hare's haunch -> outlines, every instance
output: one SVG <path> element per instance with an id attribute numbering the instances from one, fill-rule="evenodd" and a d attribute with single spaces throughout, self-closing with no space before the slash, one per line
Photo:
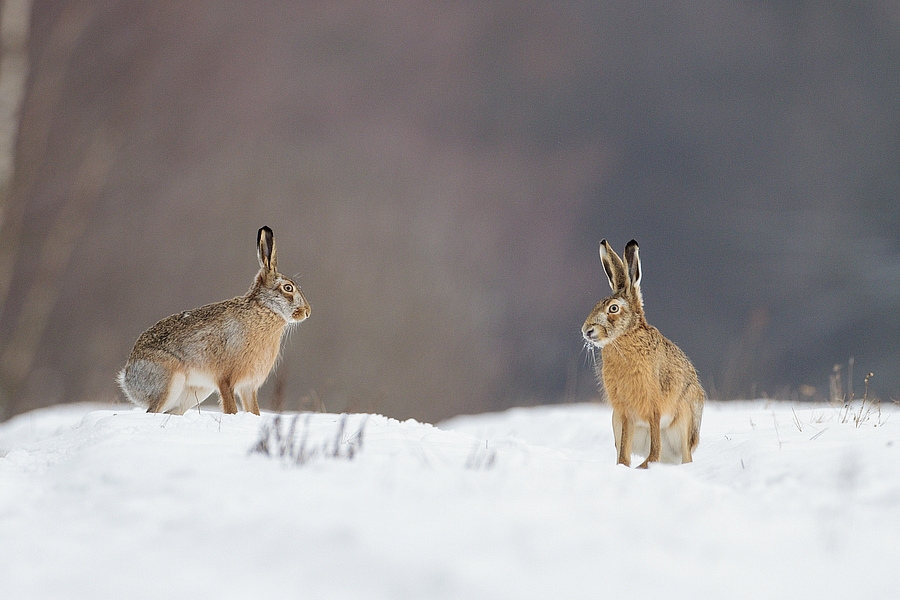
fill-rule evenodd
<path id="1" fill-rule="evenodd" d="M 632 451 L 647 458 L 639 467 L 646 468 L 650 463 L 661 461 L 676 464 L 691 462 L 693 451 L 698 444 L 702 412 L 706 396 L 693 366 L 685 354 L 645 320 L 640 284 L 641 268 L 638 243 L 633 240 L 626 245 L 623 262 L 604 238 L 600 245 L 600 258 L 613 294 L 596 305 L 581 328 L 586 344 L 601 350 L 596 367 L 598 379 L 602 381 L 609 402 L 613 410 L 613 427 L 618 463 L 630 466 Z"/>
<path id="2" fill-rule="evenodd" d="M 272 369 L 279 355 L 282 335 L 289 327 L 310 317 L 310 307 L 298 285 L 277 271 L 277 255 L 272 229 L 263 226 L 258 232 L 257 249 L 260 269 L 251 287 L 245 295 L 167 317 L 144 332 L 137 340 L 126 364 L 118 376 L 118 382 L 125 395 L 131 402 L 152 412 L 181 414 L 205 400 L 214 390 L 218 392 L 223 413 L 237 413 L 236 395 L 246 411 L 259 414 L 257 392 Z"/>

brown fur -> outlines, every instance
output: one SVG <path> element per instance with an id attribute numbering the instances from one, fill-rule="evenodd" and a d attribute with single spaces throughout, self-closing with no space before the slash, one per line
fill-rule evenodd
<path id="1" fill-rule="evenodd" d="M 626 248 L 624 263 L 604 239 L 599 254 L 614 294 L 597 304 L 583 325 L 583 336 L 588 343 L 601 349 L 602 366 L 598 364 L 597 375 L 602 381 L 613 412 L 613 423 L 618 463 L 629 466 L 637 429 L 649 429 L 649 448 L 642 469 L 664 457 L 669 462 L 692 462 L 692 453 L 699 442 L 699 431 L 705 395 L 694 368 L 684 353 L 645 320 L 640 289 L 640 262 L 638 244 L 632 240 Z"/>
<path id="2" fill-rule="evenodd" d="M 272 231 L 265 226 L 258 233 L 258 254 L 260 269 L 251 287 L 245 295 L 168 317 L 158 322 L 139 337 L 124 368 L 119 375 L 119 383 L 128 399 L 151 412 L 169 412 L 181 414 L 188 408 L 199 404 L 214 390 L 218 390 L 222 412 L 236 414 L 238 396 L 245 411 L 259 414 L 257 392 L 272 369 L 279 355 L 281 338 L 289 325 L 305 320 L 310 315 L 310 307 L 298 286 L 277 271 L 277 256 Z"/>

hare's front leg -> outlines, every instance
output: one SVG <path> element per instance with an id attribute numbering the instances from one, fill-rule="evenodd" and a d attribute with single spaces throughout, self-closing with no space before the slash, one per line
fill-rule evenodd
<path id="1" fill-rule="evenodd" d="M 649 420 L 650 430 L 650 448 L 648 456 L 645 460 L 638 468 L 647 469 L 650 462 L 659 462 L 661 449 L 660 414 L 653 414 Z"/>
<path id="2" fill-rule="evenodd" d="M 613 427 L 617 453 L 617 464 L 622 464 L 629 467 L 632 447 L 633 431 L 633 425 L 631 421 L 625 413 L 613 410 Z"/>
<path id="3" fill-rule="evenodd" d="M 222 411 L 226 414 L 237 414 L 237 403 L 231 383 L 227 382 L 221 382 L 218 387 L 220 398 Z"/>

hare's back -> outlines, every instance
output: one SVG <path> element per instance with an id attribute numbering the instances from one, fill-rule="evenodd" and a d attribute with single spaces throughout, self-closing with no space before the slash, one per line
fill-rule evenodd
<path id="1" fill-rule="evenodd" d="M 141 334 L 135 344 L 132 354 L 132 358 L 160 352 L 167 353 L 180 360 L 187 360 L 191 355 L 201 351 L 208 352 L 212 349 L 223 344 L 226 337 L 236 335 L 238 329 L 236 320 L 228 317 L 236 312 L 236 299 L 206 305 L 196 309 L 172 315 L 161 320 Z M 235 321 L 231 326 L 229 321 Z"/>
<path id="2" fill-rule="evenodd" d="M 658 354 L 657 360 L 671 371 L 682 374 L 686 378 L 696 378 L 696 372 L 690 360 L 679 346 L 665 336 L 654 327 L 650 327 L 651 333 L 656 342 L 654 345 Z"/>

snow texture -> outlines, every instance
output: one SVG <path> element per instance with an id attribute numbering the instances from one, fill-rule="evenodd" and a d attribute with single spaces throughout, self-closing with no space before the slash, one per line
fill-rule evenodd
<path id="1" fill-rule="evenodd" d="M 146 414 L 130 408 L 69 405 L 34 411 L 0 425 L 0 597 L 5 599 L 234 598 L 384 599 L 779 598 L 897 598 L 900 578 L 900 411 L 889 405 L 858 423 L 838 407 L 755 403 L 707 404 L 694 464 L 680 466 L 656 465 L 645 471 L 616 466 L 609 407 L 601 405 L 562 405 L 456 418 L 437 426 L 370 415 L 281 415 L 224 415 L 206 410 L 175 416 Z M 268 452 L 253 451 L 266 441 Z"/>

